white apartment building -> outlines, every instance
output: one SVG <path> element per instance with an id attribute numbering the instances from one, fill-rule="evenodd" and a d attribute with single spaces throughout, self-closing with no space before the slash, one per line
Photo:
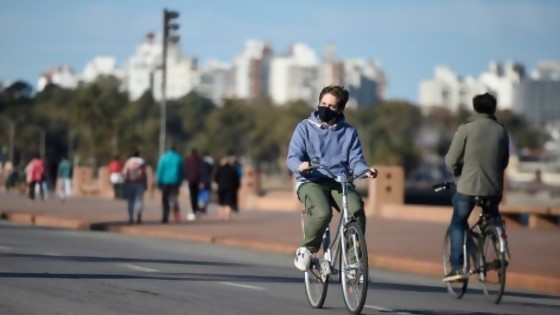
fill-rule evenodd
<path id="1" fill-rule="evenodd" d="M 375 60 L 369 62 L 363 59 L 347 59 L 342 62 L 343 66 L 343 84 L 348 90 L 350 94 L 350 98 L 347 105 L 350 108 L 373 106 L 381 100 L 384 92 L 385 75 Z"/>
<path id="2" fill-rule="evenodd" d="M 269 44 L 263 41 L 255 40 L 246 40 L 244 50 L 240 55 L 235 58 L 233 66 L 233 75 L 234 97 L 245 99 L 255 99 L 267 97 L 269 90 L 269 84 L 270 62 L 273 53 Z"/>
<path id="3" fill-rule="evenodd" d="M 434 73 L 434 79 L 422 81 L 419 88 L 419 104 L 422 108 L 441 107 L 454 111 L 460 108 L 471 109 L 472 103 L 472 99 L 475 95 L 488 92 L 496 96 L 499 108 L 515 110 L 519 105 L 518 102 L 517 92 L 520 82 L 524 75 L 524 69 L 518 64 L 509 61 L 503 68 L 499 63 L 491 62 L 488 71 L 481 74 L 478 79 L 470 76 L 463 78 L 458 75 L 448 68 L 443 66 L 436 66 Z"/>
<path id="4" fill-rule="evenodd" d="M 37 92 L 41 92 L 48 84 L 54 84 L 63 88 L 72 89 L 76 88 L 78 86 L 79 80 L 73 69 L 69 66 L 64 65 L 62 66 L 54 67 L 48 70 L 41 75 L 38 80 L 37 85 Z"/>
<path id="5" fill-rule="evenodd" d="M 123 69 L 123 84 L 128 92 L 130 101 L 134 101 L 138 99 L 147 91 L 151 91 L 154 85 L 153 78 L 153 73 L 161 64 L 161 57 L 163 48 L 161 44 L 161 38 L 152 33 L 148 33 L 143 42 L 137 47 L 134 55 L 129 58 Z"/>
<path id="6" fill-rule="evenodd" d="M 200 79 L 199 84 L 196 90 L 204 96 L 209 98 L 218 106 L 222 106 L 224 98 L 229 98 L 233 97 L 233 68 L 231 64 L 226 63 L 214 60 L 208 60 L 204 66 L 200 71 Z"/>
<path id="7" fill-rule="evenodd" d="M 199 76 L 197 64 L 197 60 L 189 57 L 182 57 L 179 59 L 168 58 L 166 88 L 166 99 L 170 100 L 180 98 L 192 91 L 198 86 Z M 162 99 L 162 77 L 163 71 L 159 69 L 154 72 L 153 88 L 152 91 L 154 99 L 158 101 Z"/>
<path id="8" fill-rule="evenodd" d="M 121 73 L 116 69 L 117 62 L 114 57 L 100 56 L 95 58 L 86 65 L 81 75 L 80 80 L 86 83 L 90 83 L 95 81 L 99 76 L 114 76 L 120 79 Z"/>
<path id="9" fill-rule="evenodd" d="M 306 45 L 302 43 L 297 43 L 293 45 L 290 53 L 286 56 L 274 57 L 271 62 L 270 69 L 270 96 L 274 103 L 281 105 L 290 101 L 303 100 L 311 104 L 315 104 L 319 101 L 317 99 L 318 89 L 317 82 L 319 61 L 314 51 Z"/>
<path id="10" fill-rule="evenodd" d="M 538 64 L 532 75 L 521 82 L 518 93 L 519 101 L 518 111 L 524 115 L 530 122 L 536 125 L 541 125 L 549 123 L 558 124 L 560 121 L 560 64 L 553 61 L 546 61 Z"/>
<path id="11" fill-rule="evenodd" d="M 471 109 L 473 96 L 477 94 L 488 92 L 496 96 L 499 109 L 508 109 L 525 116 L 532 124 L 539 125 L 560 120 L 560 64 L 554 61 L 540 62 L 530 76 L 527 75 L 523 65 L 509 61 L 504 65 L 494 62 L 490 63 L 489 70 L 481 74 L 478 79 L 471 77 L 463 79 L 447 68 L 439 66 L 435 68 L 434 79 L 421 82 L 419 90 L 419 103 L 422 108 L 428 108 L 434 106 L 443 107 L 454 111 L 461 107 Z"/>

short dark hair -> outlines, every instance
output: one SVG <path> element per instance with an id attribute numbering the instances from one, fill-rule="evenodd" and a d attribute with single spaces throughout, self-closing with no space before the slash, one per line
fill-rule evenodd
<path id="1" fill-rule="evenodd" d="M 134 149 L 131 154 L 131 157 L 140 157 L 140 153 L 139 150 L 135 149 Z"/>
<path id="2" fill-rule="evenodd" d="M 344 109 L 349 98 L 349 92 L 342 86 L 334 85 L 331 85 L 324 87 L 321 91 L 319 95 L 319 102 L 321 101 L 322 97 L 326 94 L 330 94 L 336 97 L 337 101 L 337 106 L 339 110 Z"/>
<path id="3" fill-rule="evenodd" d="M 473 99 L 473 107 L 476 112 L 480 113 L 489 114 L 493 114 L 495 113 L 497 104 L 496 99 L 494 96 L 488 93 L 483 93 L 485 94 L 476 95 Z"/>

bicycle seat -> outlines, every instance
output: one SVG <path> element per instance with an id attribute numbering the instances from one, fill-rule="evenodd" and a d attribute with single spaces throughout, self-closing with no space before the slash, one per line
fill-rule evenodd
<path id="1" fill-rule="evenodd" d="M 491 197 L 485 196 L 474 196 L 474 198 L 476 206 L 483 207 L 489 207 L 493 201 Z"/>

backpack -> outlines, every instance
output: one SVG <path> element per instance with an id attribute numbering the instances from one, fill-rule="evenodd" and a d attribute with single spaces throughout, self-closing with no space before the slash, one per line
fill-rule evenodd
<path id="1" fill-rule="evenodd" d="M 126 175 L 126 179 L 130 181 L 140 181 L 144 179 L 146 174 L 145 164 L 139 164 L 132 167 L 128 170 L 128 171 Z"/>

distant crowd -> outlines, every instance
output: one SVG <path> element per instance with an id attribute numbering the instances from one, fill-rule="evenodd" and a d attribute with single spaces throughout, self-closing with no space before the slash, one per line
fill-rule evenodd
<path id="1" fill-rule="evenodd" d="M 185 219 L 190 221 L 195 220 L 208 212 L 208 207 L 213 199 L 213 187 L 216 191 L 216 200 L 218 204 L 218 218 L 229 221 L 231 214 L 239 211 L 237 196 L 243 171 L 241 165 L 232 154 L 226 155 L 215 165 L 214 158 L 207 154 L 200 155 L 197 149 L 193 148 L 188 155 L 183 157 L 172 144 L 158 160 L 154 179 L 154 183 L 161 192 L 162 223 L 169 223 L 171 214 L 175 222 L 181 221 L 179 198 L 180 189 L 184 188 L 190 198 L 190 211 L 186 211 Z M 45 160 L 36 153 L 24 168 L 14 167 L 10 161 L 0 164 L 0 187 L 6 190 L 18 190 L 26 193 L 31 202 L 37 199 L 46 200 L 50 198 L 51 192 L 56 191 L 60 200 L 64 203 L 72 194 L 73 165 L 67 157 L 63 157 L 57 165 L 56 176 L 54 182 L 49 174 Z M 148 186 L 147 163 L 138 150 L 134 150 L 127 159 L 121 160 L 118 156 L 114 156 L 107 166 L 109 173 L 109 179 L 113 187 L 115 199 L 127 201 L 128 224 L 141 224 L 144 207 L 144 195 Z"/>

